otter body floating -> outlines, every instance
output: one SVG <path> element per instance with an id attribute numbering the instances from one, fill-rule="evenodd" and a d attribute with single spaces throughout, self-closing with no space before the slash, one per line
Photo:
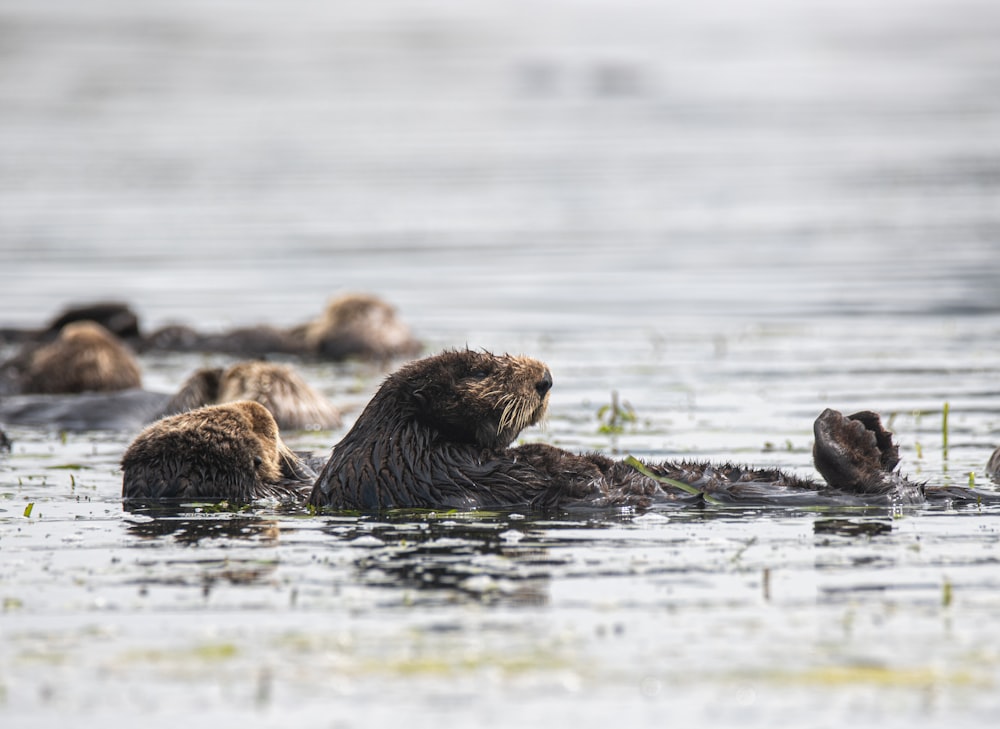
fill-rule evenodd
<path id="1" fill-rule="evenodd" d="M 334 361 L 355 358 L 379 361 L 418 354 L 421 346 L 401 320 L 395 308 L 378 297 L 368 294 L 355 293 L 342 295 L 331 300 L 318 318 L 287 329 L 266 325 L 240 328 L 220 333 L 201 333 L 186 325 L 168 325 L 145 337 L 142 344 L 144 350 L 216 352 L 245 356 L 260 356 L 271 353 L 292 354 Z"/>
<path id="2" fill-rule="evenodd" d="M 552 382 L 548 369 L 538 360 L 467 351 L 447 352 L 406 365 L 387 379 L 344 439 L 336 445 L 309 498 L 312 506 L 367 510 L 397 507 L 458 508 L 521 506 L 550 508 L 580 505 L 648 507 L 658 502 L 676 502 L 707 497 L 719 502 L 801 505 L 818 504 L 919 503 L 933 493 L 895 473 L 899 452 L 876 414 L 866 412 L 847 417 L 828 409 L 816 419 L 814 460 L 826 483 L 810 481 L 777 470 L 686 462 L 643 463 L 641 468 L 597 454 L 574 454 L 542 443 L 510 448 L 520 430 L 539 421 L 544 415 Z M 980 493 L 948 489 L 948 497 L 976 500 Z M 670 484 L 671 480 L 692 486 L 695 492 Z"/>
<path id="3" fill-rule="evenodd" d="M 377 296 L 366 293 L 346 293 L 331 299 L 319 317 L 288 328 L 263 324 L 241 327 L 219 332 L 203 332 L 184 324 L 169 324 L 145 336 L 140 330 L 139 318 L 127 304 L 113 301 L 75 305 L 64 310 L 42 329 L 0 327 L 0 344 L 17 343 L 33 348 L 53 340 L 66 325 L 83 321 L 91 321 L 103 326 L 141 352 L 158 351 L 213 352 L 246 357 L 257 357 L 269 354 L 290 354 L 332 360 L 356 358 L 380 361 L 417 355 L 422 347 L 392 305 Z"/>
<path id="4" fill-rule="evenodd" d="M 267 497 L 302 499 L 315 474 L 281 440 L 276 422 L 268 410 L 257 402 L 241 401 L 221 405 L 209 406 L 162 419 L 146 428 L 131 444 L 122 457 L 123 483 L 123 498 L 127 500 L 228 499 L 238 503 Z"/>
<path id="5" fill-rule="evenodd" d="M 507 447 L 524 428 L 538 422 L 546 412 L 552 380 L 546 365 L 527 357 L 495 356 L 471 351 L 447 352 L 405 365 L 387 378 L 344 439 L 335 447 L 308 501 L 315 506 L 369 510 L 394 507 L 461 508 L 526 504 L 553 485 L 551 475 Z"/>
<path id="6" fill-rule="evenodd" d="M 195 371 L 174 395 L 137 389 L 108 392 L 87 392 L 76 394 L 29 394 L 0 397 L 0 422 L 37 427 L 76 431 L 101 430 L 135 431 L 162 417 L 177 414 L 203 406 L 241 400 L 252 400 L 265 406 L 272 414 L 280 427 L 287 430 L 328 429 L 339 427 L 341 420 L 339 412 L 330 402 L 307 383 L 291 366 L 260 361 L 243 361 L 224 368 L 202 368 Z"/>
<path id="7" fill-rule="evenodd" d="M 421 349 L 421 343 L 413 337 L 409 329 L 400 319 L 394 307 L 377 297 L 367 294 L 354 293 L 332 298 L 320 318 L 292 330 L 292 334 L 303 341 L 306 352 L 327 359 L 339 360 L 354 357 L 383 361 L 396 357 L 417 355 Z"/>
<path id="8" fill-rule="evenodd" d="M 39 329 L 23 328 L 0 328 L 0 343 L 44 342 L 53 340 L 67 324 L 82 321 L 92 321 L 102 326 L 115 335 L 127 341 L 134 341 L 140 338 L 139 324 L 137 314 L 125 302 L 101 301 L 84 304 L 73 305 L 63 310 L 44 328 Z"/>
<path id="9" fill-rule="evenodd" d="M 43 344 L 29 343 L 13 358 L 4 365 L 8 378 L 14 381 L 14 390 L 19 393 L 56 394 L 91 392 L 115 392 L 139 387 L 141 383 L 141 371 L 136 357 L 120 339 L 101 325 L 91 321 L 79 321 L 65 325 L 54 340 Z"/>
<path id="10" fill-rule="evenodd" d="M 131 389 L 115 392 L 45 395 L 21 395 L 0 397 L 0 421 L 6 424 L 77 432 L 101 430 L 129 432 L 133 434 L 144 426 L 162 416 L 171 395 L 139 389 Z"/>
<path id="11" fill-rule="evenodd" d="M 301 377 L 291 366 L 261 361 L 245 361 L 236 363 L 226 368 L 201 368 L 192 374 L 164 407 L 164 414 L 174 414 L 205 405 L 246 400 L 252 400 L 265 406 L 274 417 L 279 427 L 286 430 L 331 429 L 341 426 L 340 412 Z"/>
<path id="12" fill-rule="evenodd" d="M 398 508 L 495 508 L 651 507 L 657 504 L 726 503 L 798 506 L 919 504 L 932 499 L 1000 502 L 1000 494 L 954 487 L 934 488 L 911 482 L 896 472 L 899 451 L 877 415 L 867 411 L 848 416 L 826 409 L 815 421 L 814 463 L 825 481 L 806 480 L 779 470 L 687 462 L 639 463 L 615 460 L 598 453 L 576 454 L 542 443 L 510 447 L 520 431 L 545 417 L 553 380 L 547 366 L 533 358 L 467 351 L 447 351 L 410 363 L 388 376 L 345 437 L 335 446 L 311 488 L 307 502 L 314 507 L 370 511 Z M 302 490 L 302 469 L 249 473 L 247 464 L 256 462 L 264 442 L 280 443 L 276 429 L 252 430 L 255 435 L 235 438 L 202 413 L 221 418 L 227 404 L 156 422 L 131 445 L 122 463 L 125 474 L 124 496 L 152 498 L 180 492 L 240 501 L 274 494 L 275 483 L 294 478 L 293 494 Z M 184 473 L 184 488 L 150 485 L 178 481 L 177 473 Z M 218 451 L 219 434 L 226 436 L 224 454 Z M 175 429 L 183 424 L 183 440 L 175 442 Z M 206 484 L 195 486 L 192 482 L 203 472 Z"/>

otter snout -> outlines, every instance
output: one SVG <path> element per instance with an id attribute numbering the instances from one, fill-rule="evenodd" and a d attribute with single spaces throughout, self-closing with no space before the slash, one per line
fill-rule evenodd
<path id="1" fill-rule="evenodd" d="M 550 372 L 546 367 L 540 380 L 536 383 L 535 388 L 540 397 L 544 398 L 545 396 L 553 386 L 553 380 Z"/>

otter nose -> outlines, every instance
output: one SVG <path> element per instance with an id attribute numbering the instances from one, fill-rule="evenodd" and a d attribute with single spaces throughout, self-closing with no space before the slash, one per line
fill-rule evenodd
<path id="1" fill-rule="evenodd" d="M 553 383 L 552 377 L 550 372 L 547 368 L 543 374 L 541 379 L 536 383 L 535 387 L 540 397 L 544 397 L 552 387 Z"/>

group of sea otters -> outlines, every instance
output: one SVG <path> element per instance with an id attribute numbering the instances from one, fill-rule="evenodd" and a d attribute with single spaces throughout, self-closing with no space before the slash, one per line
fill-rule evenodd
<path id="1" fill-rule="evenodd" d="M 263 325 L 210 335 L 182 326 L 170 326 L 143 337 L 135 314 L 127 305 L 113 302 L 72 307 L 41 330 L 0 329 L 0 343 L 19 344 L 20 350 L 0 366 L 0 423 L 72 429 L 142 429 L 122 456 L 123 498 L 128 504 L 220 500 L 241 504 L 264 498 L 288 499 L 335 510 L 523 508 L 541 510 L 720 503 L 790 505 L 910 505 L 933 501 L 1000 503 L 998 491 L 914 483 L 897 472 L 898 448 L 876 413 L 865 411 L 849 415 L 825 409 L 814 422 L 813 463 L 825 482 L 807 480 L 775 470 L 682 461 L 651 463 L 614 459 L 599 453 L 572 453 L 544 443 L 511 446 L 522 430 L 542 420 L 554 380 L 546 364 L 528 357 L 461 349 L 416 359 L 421 347 L 390 305 L 375 296 L 354 294 L 333 299 L 321 317 L 288 330 Z M 387 377 L 327 460 L 295 453 L 281 440 L 280 429 L 337 428 L 341 414 L 289 365 L 265 361 L 268 354 L 331 359 L 409 360 Z M 215 351 L 248 358 L 224 368 L 198 368 L 173 395 L 143 390 L 136 351 Z M 1000 472 L 1000 448 L 986 467 L 991 477 Z M 0 449 L 10 443 L 0 430 Z"/>

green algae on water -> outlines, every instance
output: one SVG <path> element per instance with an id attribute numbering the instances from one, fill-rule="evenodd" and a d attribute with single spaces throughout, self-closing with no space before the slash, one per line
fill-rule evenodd
<path id="1" fill-rule="evenodd" d="M 629 455 L 623 461 L 625 464 L 630 466 L 645 476 L 659 482 L 679 489 L 691 495 L 700 496 L 708 503 L 717 505 L 723 503 L 693 486 L 674 479 L 656 474 L 647 467 L 640 461 L 633 456 Z"/>
<path id="2" fill-rule="evenodd" d="M 611 403 L 599 408 L 596 415 L 599 422 L 598 432 L 602 434 L 616 435 L 624 432 L 626 424 L 634 424 L 637 420 L 637 415 L 631 404 L 626 401 L 619 401 L 618 391 L 614 390 L 611 393 Z"/>

